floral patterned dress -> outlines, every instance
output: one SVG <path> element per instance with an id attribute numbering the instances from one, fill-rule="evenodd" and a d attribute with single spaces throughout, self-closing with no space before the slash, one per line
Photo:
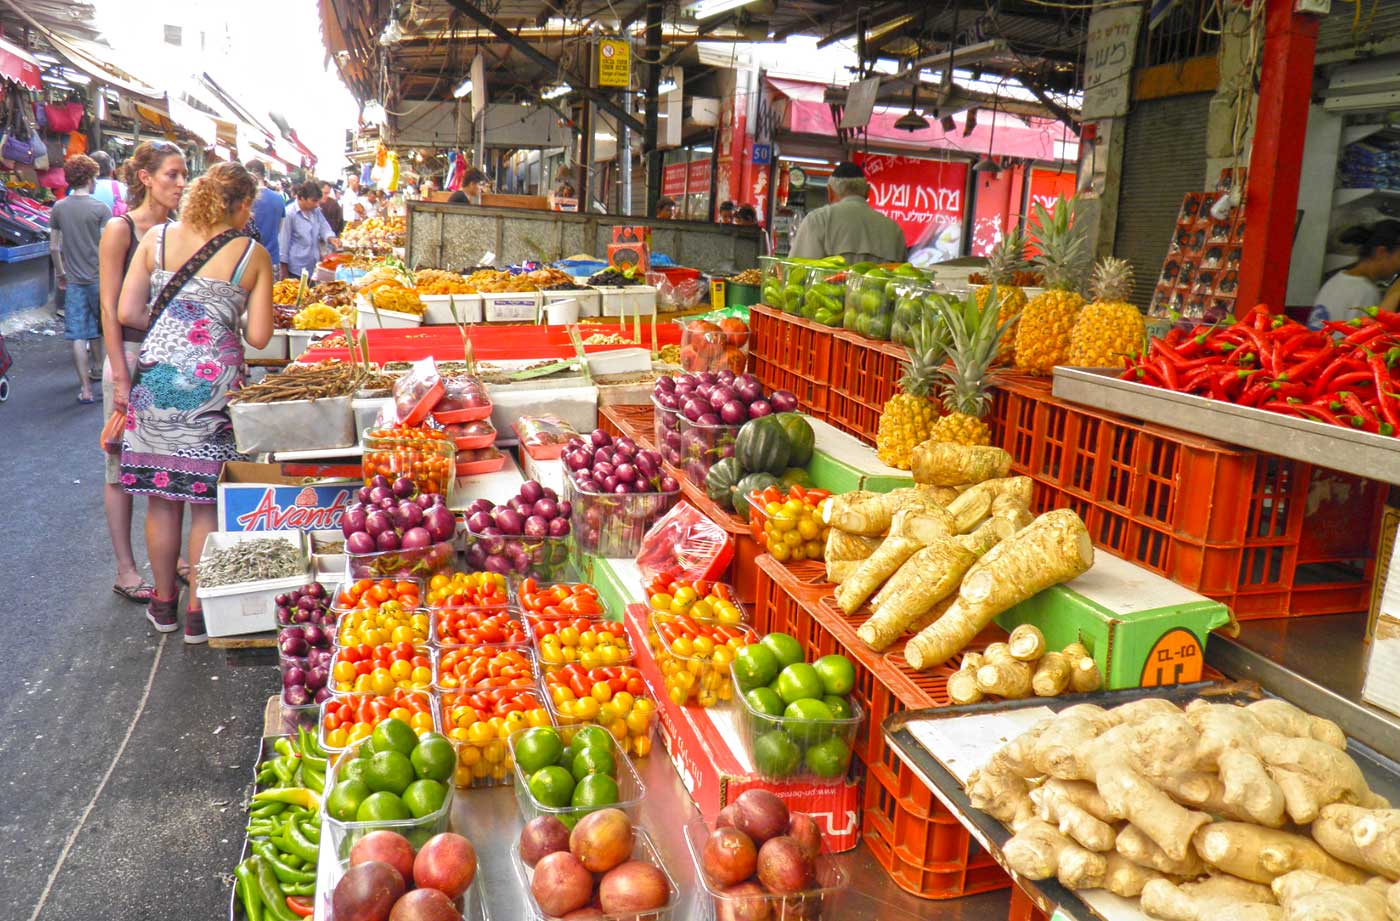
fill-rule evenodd
<path id="1" fill-rule="evenodd" d="M 193 276 L 173 298 L 146 337 L 139 356 L 140 380 L 130 391 L 125 434 L 121 454 L 121 484 L 128 493 L 151 495 L 175 501 L 215 503 L 216 485 L 225 462 L 244 458 L 237 450 L 227 407 L 227 392 L 242 385 L 243 348 L 240 330 L 249 294 L 238 286 L 254 246 L 251 239 L 230 280 Z M 164 260 L 165 227 L 161 227 L 151 284 L 152 300 L 174 273 L 166 270 Z"/>

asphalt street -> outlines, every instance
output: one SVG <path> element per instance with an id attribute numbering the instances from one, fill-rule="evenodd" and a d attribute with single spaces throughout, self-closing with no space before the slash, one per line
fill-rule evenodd
<path id="1" fill-rule="evenodd" d="M 114 575 L 102 506 L 103 459 L 96 444 L 102 421 L 100 403 L 80 406 L 67 342 L 58 336 L 24 333 L 5 337 L 14 361 L 11 398 L 0 407 L 0 547 L 4 560 L 0 586 L 0 676 L 0 881 L 0 920 L 88 921 L 95 917 L 135 919 L 227 918 L 231 876 L 242 844 L 243 804 L 250 787 L 266 701 L 278 688 L 272 652 L 234 654 L 183 643 L 179 632 L 161 636 L 148 625 L 141 608 L 111 592 Z M 138 560 L 145 564 L 140 520 L 134 528 Z"/>

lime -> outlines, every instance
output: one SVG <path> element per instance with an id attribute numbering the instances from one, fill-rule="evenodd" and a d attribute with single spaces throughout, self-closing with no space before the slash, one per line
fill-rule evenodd
<path id="1" fill-rule="evenodd" d="M 570 741 L 568 748 L 570 755 L 568 762 L 571 766 L 573 758 L 586 749 L 595 748 L 601 748 L 611 753 L 613 748 L 613 740 L 611 734 L 601 726 L 591 725 L 579 728 L 574 734 Z"/>
<path id="2" fill-rule="evenodd" d="M 795 772 L 801 760 L 801 752 L 788 734 L 780 729 L 776 729 L 763 734 L 754 740 L 753 749 L 754 761 L 759 772 L 765 776 L 781 778 L 789 776 Z"/>
<path id="3" fill-rule="evenodd" d="M 844 695 L 850 693 L 854 686 L 855 674 L 854 666 L 845 656 L 834 654 L 820 657 L 813 664 L 821 680 L 825 695 Z"/>
<path id="4" fill-rule="evenodd" d="M 779 662 L 779 668 L 802 662 L 804 658 L 802 648 L 796 639 L 790 635 L 783 633 L 769 633 L 760 640 L 760 644 L 769 650 Z"/>
<path id="5" fill-rule="evenodd" d="M 768 687 L 757 687 L 744 694 L 745 700 L 750 708 L 756 712 L 772 716 L 782 716 L 785 705 L 780 695 L 774 690 Z"/>
<path id="6" fill-rule="evenodd" d="M 415 818 L 422 818 L 436 812 L 443 806 L 448 791 L 443 783 L 432 779 L 420 779 L 411 783 L 402 795 L 402 801 Z"/>
<path id="7" fill-rule="evenodd" d="M 405 820 L 413 816 L 398 795 L 383 791 L 370 794 L 359 806 L 356 812 L 355 821 L 362 822 L 374 821 L 379 822 Z"/>
<path id="8" fill-rule="evenodd" d="M 368 758 L 354 758 L 346 760 L 339 766 L 338 780 L 355 780 L 364 781 L 364 771 L 368 764 Z"/>
<path id="9" fill-rule="evenodd" d="M 547 727 L 536 727 L 527 730 L 515 740 L 515 758 L 521 769 L 527 775 L 532 775 L 541 769 L 557 762 L 564 747 L 557 731 Z"/>
<path id="10" fill-rule="evenodd" d="M 396 718 L 388 718 L 378 724 L 371 735 L 375 753 L 396 751 L 408 756 L 419 743 L 417 735 L 407 723 Z"/>
<path id="11" fill-rule="evenodd" d="M 809 743 L 821 738 L 830 730 L 829 722 L 832 718 L 830 708 L 820 699 L 804 698 L 788 704 L 784 711 L 784 728 L 799 742 Z M 823 721 L 817 725 L 811 721 Z"/>
<path id="12" fill-rule="evenodd" d="M 778 677 L 777 689 L 785 704 L 804 699 L 820 699 L 824 694 L 822 682 L 814 667 L 808 664 L 799 662 L 785 667 Z"/>
<path id="13" fill-rule="evenodd" d="M 587 775 L 580 780 L 572 792 L 571 803 L 575 807 L 598 808 L 613 805 L 619 801 L 619 790 L 616 781 L 607 774 L 596 773 Z"/>
<path id="14" fill-rule="evenodd" d="M 741 690 L 747 690 L 770 683 L 777 675 L 781 667 L 774 653 L 763 645 L 751 644 L 740 649 L 734 657 L 734 672 Z"/>
<path id="15" fill-rule="evenodd" d="M 354 821 L 360 805 L 370 796 L 372 791 L 362 780 L 357 779 L 339 780 L 328 794 L 325 805 L 326 812 L 333 818 L 343 822 Z"/>
<path id="16" fill-rule="evenodd" d="M 830 710 L 833 719 L 842 720 L 848 719 L 853 715 L 853 711 L 847 698 L 843 696 L 832 695 L 828 695 L 822 698 L 822 702 L 826 704 Z"/>
<path id="17" fill-rule="evenodd" d="M 611 750 L 598 747 L 585 749 L 574 756 L 571 766 L 572 775 L 576 782 L 581 781 L 588 775 L 598 773 L 616 777 L 616 764 Z"/>
<path id="18" fill-rule="evenodd" d="M 555 808 L 569 806 L 574 792 L 575 784 L 570 772 L 557 765 L 549 765 L 533 773 L 529 781 L 529 789 L 533 797 L 543 805 Z"/>
<path id="19" fill-rule="evenodd" d="M 844 775 L 850 762 L 851 751 L 841 738 L 832 737 L 808 748 L 805 758 L 806 767 L 811 773 L 824 778 L 836 778 Z"/>
<path id="20" fill-rule="evenodd" d="M 381 751 L 372 756 L 364 770 L 363 774 L 366 785 L 374 792 L 389 792 L 399 796 L 415 779 L 414 768 L 408 756 L 397 751 Z"/>
<path id="21" fill-rule="evenodd" d="M 410 755 L 410 760 L 418 777 L 435 781 L 445 781 L 452 777 L 456 766 L 456 753 L 452 744 L 446 737 L 436 733 L 429 733 L 421 739 Z"/>

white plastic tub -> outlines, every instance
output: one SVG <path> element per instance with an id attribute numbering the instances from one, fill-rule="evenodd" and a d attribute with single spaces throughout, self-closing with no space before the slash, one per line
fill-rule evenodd
<path id="1" fill-rule="evenodd" d="M 244 354 L 245 360 L 287 360 L 289 356 L 289 343 L 288 330 L 274 330 L 272 337 L 266 346 L 260 349 L 254 347 L 244 341 Z"/>
<path id="2" fill-rule="evenodd" d="M 597 317 L 601 315 L 601 295 L 597 289 L 588 288 L 580 290 L 541 291 L 543 303 L 546 307 L 553 301 L 568 299 L 575 299 L 579 305 L 579 314 L 581 318 Z"/>
<path id="3" fill-rule="evenodd" d="M 483 296 L 479 294 L 443 294 L 441 295 L 419 295 L 426 308 L 423 320 L 424 325 L 455 325 L 458 321 L 453 315 L 453 306 L 454 302 L 461 321 L 478 323 L 483 321 Z"/>
<path id="4" fill-rule="evenodd" d="M 201 555 L 201 560 L 211 552 L 224 549 L 251 540 L 271 538 L 285 540 L 297 549 L 302 561 L 302 571 L 297 575 L 281 579 L 263 580 L 208 588 L 200 586 L 197 591 L 204 613 L 207 634 L 212 637 L 243 635 L 276 629 L 276 596 L 307 584 L 311 579 L 308 571 L 306 537 L 301 530 L 249 532 L 211 532 L 206 539 Z"/>
<path id="5" fill-rule="evenodd" d="M 485 323 L 534 323 L 539 313 L 542 295 L 538 292 L 504 292 L 481 294 L 483 304 Z"/>
<path id="6" fill-rule="evenodd" d="M 424 323 L 424 317 L 420 315 L 383 309 L 376 309 L 361 296 L 356 302 L 357 309 L 359 314 L 359 327 L 368 329 L 381 328 L 410 328 L 420 326 Z"/>
<path id="7" fill-rule="evenodd" d="M 307 450 L 323 450 L 349 447 L 357 445 L 355 419 L 350 395 L 320 399 L 264 403 L 231 403 L 228 408 L 234 430 L 237 448 L 241 453 L 252 454 Z"/>
<path id="8" fill-rule="evenodd" d="M 657 311 L 657 288 L 646 285 L 602 288 L 602 316 L 610 317 L 654 316 Z"/>

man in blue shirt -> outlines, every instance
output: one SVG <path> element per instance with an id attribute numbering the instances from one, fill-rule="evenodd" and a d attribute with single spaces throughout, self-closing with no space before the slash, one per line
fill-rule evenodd
<path id="1" fill-rule="evenodd" d="M 295 278 L 304 270 L 311 274 L 322 256 L 323 245 L 339 246 L 339 241 L 320 208 L 321 190 L 319 184 L 312 180 L 306 182 L 296 190 L 296 201 L 286 206 L 278 249 L 284 277 Z"/>
<path id="2" fill-rule="evenodd" d="M 254 176 L 260 187 L 252 212 L 251 221 L 256 229 L 259 241 L 268 251 L 274 268 L 280 264 L 279 253 L 279 239 L 280 227 L 286 207 L 286 201 L 280 193 L 266 186 L 266 168 L 262 162 L 255 160 L 245 164 L 245 169 Z"/>

